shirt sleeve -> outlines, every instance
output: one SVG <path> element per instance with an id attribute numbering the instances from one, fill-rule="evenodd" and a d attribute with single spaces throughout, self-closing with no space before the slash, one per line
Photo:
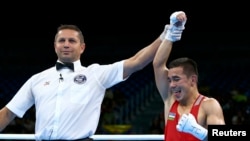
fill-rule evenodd
<path id="1" fill-rule="evenodd" d="M 105 65 L 101 65 L 95 64 L 93 67 L 94 70 L 93 71 L 97 80 L 98 80 L 100 84 L 106 88 L 112 87 L 112 86 L 121 82 L 127 79 L 123 79 L 123 69 L 124 61 L 120 61 L 112 64 Z"/>
<path id="2" fill-rule="evenodd" d="M 29 80 L 24 83 L 24 84 L 18 91 L 11 100 L 7 103 L 6 107 L 14 113 L 20 118 L 22 118 L 26 111 L 34 104 L 33 99 L 32 93 L 31 89 L 32 81 L 33 78 L 30 78 Z"/>

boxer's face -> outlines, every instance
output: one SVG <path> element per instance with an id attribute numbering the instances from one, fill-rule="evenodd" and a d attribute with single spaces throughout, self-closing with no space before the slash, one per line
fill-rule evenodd
<path id="1" fill-rule="evenodd" d="M 187 77 L 187 75 L 183 72 L 183 68 L 181 67 L 177 67 L 169 69 L 168 76 L 169 86 L 171 94 L 173 94 L 176 99 L 177 100 L 179 101 L 186 97 L 186 95 L 190 93 L 190 89 L 192 86 L 192 79 Z"/>

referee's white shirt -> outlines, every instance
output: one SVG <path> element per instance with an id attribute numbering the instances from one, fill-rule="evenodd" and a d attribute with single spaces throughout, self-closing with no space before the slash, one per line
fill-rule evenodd
<path id="1" fill-rule="evenodd" d="M 124 80 L 123 77 L 123 65 L 124 61 L 117 62 L 112 64 L 106 65 L 93 64 L 87 67 L 82 66 L 80 60 L 74 62 L 75 72 L 68 69 L 64 69 L 57 71 L 55 66 L 34 75 L 24 84 L 13 98 L 7 105 L 7 108 L 14 112 L 18 117 L 22 117 L 29 108 L 35 104 L 36 109 L 36 113 L 35 136 L 37 140 L 68 139 L 79 139 L 91 136 L 95 133 L 99 120 L 102 101 L 103 101 L 106 89 Z M 63 79 L 59 79 L 61 74 Z"/>

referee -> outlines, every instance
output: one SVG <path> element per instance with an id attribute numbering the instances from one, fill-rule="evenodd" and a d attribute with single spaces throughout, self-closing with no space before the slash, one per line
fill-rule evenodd
<path id="1" fill-rule="evenodd" d="M 87 66 L 81 66 L 80 57 L 85 49 L 84 37 L 80 29 L 75 25 L 61 25 L 58 28 L 54 41 L 54 47 L 58 58 L 54 66 L 31 76 L 24 84 L 10 101 L 0 111 L 0 131 L 3 131 L 8 124 L 16 117 L 22 118 L 27 110 L 35 104 L 36 111 L 35 134 L 36 140 L 68 140 L 87 141 L 91 140 L 90 136 L 94 135 L 99 121 L 101 106 L 105 93 L 106 89 L 125 80 L 133 73 L 144 68 L 146 66 L 152 61 L 157 50 L 162 41 L 162 37 L 166 33 L 163 31 L 160 36 L 149 45 L 141 50 L 132 57 L 106 65 L 94 64 Z"/>

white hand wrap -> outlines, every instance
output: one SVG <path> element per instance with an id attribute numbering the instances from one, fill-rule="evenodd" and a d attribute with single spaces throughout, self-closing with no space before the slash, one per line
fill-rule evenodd
<path id="1" fill-rule="evenodd" d="M 165 40 L 166 39 L 173 42 L 178 41 L 180 40 L 182 35 L 183 29 L 174 27 L 175 26 L 170 25 L 169 27 L 168 25 L 168 29 L 167 32 L 165 36 Z"/>
<path id="2" fill-rule="evenodd" d="M 178 131 L 183 132 L 189 133 L 193 135 L 199 139 L 202 140 L 206 137 L 208 132 L 207 129 L 198 124 L 195 119 L 193 115 L 191 114 L 183 114 L 181 118 L 180 118 L 178 123 L 176 127 Z"/>
<path id="3" fill-rule="evenodd" d="M 186 14 L 182 11 L 178 11 L 173 13 L 172 13 L 170 17 L 170 24 L 175 26 L 176 27 L 180 28 L 184 30 L 185 28 L 186 19 L 185 21 L 182 21 L 182 22 L 177 19 L 177 15 L 178 15 L 182 13 Z"/>
<path id="4" fill-rule="evenodd" d="M 179 21 L 177 18 L 178 15 L 184 13 L 182 14 L 186 14 L 182 11 L 177 11 L 179 12 L 173 12 L 175 13 L 171 14 L 170 19 L 170 25 L 167 25 L 167 29 L 165 25 L 165 27 L 164 32 L 163 32 L 160 37 L 162 40 L 163 33 L 165 33 L 166 30 L 168 32 L 165 34 L 165 38 L 163 38 L 173 42 L 178 41 L 181 39 L 182 33 L 185 28 L 186 19 L 185 21 Z"/>

